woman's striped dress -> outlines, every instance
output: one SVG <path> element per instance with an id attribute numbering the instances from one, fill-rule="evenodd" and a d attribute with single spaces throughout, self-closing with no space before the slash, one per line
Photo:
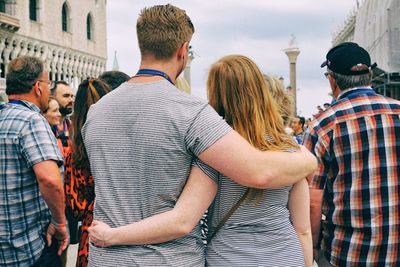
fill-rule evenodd
<path id="1" fill-rule="evenodd" d="M 287 187 L 280 189 L 266 189 L 260 202 L 258 203 L 254 200 L 249 202 L 245 200 L 213 238 L 207 246 L 206 253 L 206 266 L 276 266 L 283 267 L 296 266 L 294 267 L 304 266 L 304 258 L 302 248 L 295 231 L 289 219 L 289 212 L 287 207 L 288 199 L 291 187 Z M 207 174 L 218 182 L 218 192 L 215 200 L 209 211 L 209 234 L 212 234 L 219 223 L 233 206 L 234 206 L 246 191 L 246 187 L 237 184 L 226 177 L 210 168 L 199 160 L 193 163 L 199 167 Z"/>

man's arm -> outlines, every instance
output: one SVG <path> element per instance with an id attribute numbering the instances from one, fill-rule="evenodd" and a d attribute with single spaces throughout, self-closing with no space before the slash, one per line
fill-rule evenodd
<path id="1" fill-rule="evenodd" d="M 324 190 L 310 188 L 310 215 L 311 227 L 313 244 L 314 258 L 318 258 L 319 244 L 320 232 L 320 228 L 322 217 L 322 208 L 323 196 Z"/>
<path id="2" fill-rule="evenodd" d="M 54 236 L 59 242 L 59 249 L 58 254 L 60 255 L 63 250 L 68 246 L 69 240 L 69 236 L 66 225 L 64 192 L 62 182 L 61 175 L 57 165 L 53 160 L 46 160 L 33 165 L 33 169 L 35 173 L 39 186 L 40 191 L 44 199 L 50 210 L 52 217 L 47 233 L 47 240 L 49 245 L 51 245 L 51 238 Z"/>
<path id="3" fill-rule="evenodd" d="M 277 188 L 294 184 L 316 170 L 317 166 L 316 158 L 306 149 L 302 145 L 300 150 L 294 153 L 271 151 L 260 151 L 252 146 L 235 131 L 230 131 L 199 155 L 199 158 L 208 165 L 217 170 L 241 185 L 258 188 Z"/>
<path id="4" fill-rule="evenodd" d="M 94 221 L 89 229 L 89 234 L 90 242 L 96 246 L 105 247 L 119 245 L 134 245 L 153 244 L 165 242 L 184 236 L 190 233 L 199 222 L 202 216 L 213 200 L 217 191 L 217 183 L 211 179 L 201 170 L 197 167 L 192 167 L 190 175 L 186 184 L 175 206 L 172 210 L 157 214 L 139 221 L 123 226 L 111 228 L 105 223 L 98 221 Z"/>

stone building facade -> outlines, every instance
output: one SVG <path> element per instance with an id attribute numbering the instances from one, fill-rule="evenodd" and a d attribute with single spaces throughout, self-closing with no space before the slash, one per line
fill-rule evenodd
<path id="1" fill-rule="evenodd" d="M 400 30 L 400 0 L 382 0 L 378 1 L 372 0 L 364 0 L 358 8 L 352 11 L 341 28 L 334 34 L 332 42 L 333 46 L 345 41 L 353 41 L 359 44 L 363 47 L 370 53 L 372 61 L 377 63 L 379 67 L 374 70 L 373 88 L 378 92 L 382 94 L 396 99 L 400 99 Z"/>
<path id="2" fill-rule="evenodd" d="M 77 88 L 80 81 L 90 76 L 97 76 L 105 70 L 107 53 L 106 40 L 106 0 L 0 0 L 0 95 L 2 92 L 4 99 L 5 79 L 8 63 L 17 56 L 28 55 L 39 57 L 45 62 L 46 69 L 50 72 L 50 80 L 64 80 L 70 83 L 73 88 Z"/>

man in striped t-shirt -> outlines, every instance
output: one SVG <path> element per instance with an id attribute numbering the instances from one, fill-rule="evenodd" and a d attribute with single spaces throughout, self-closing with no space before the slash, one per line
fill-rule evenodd
<path id="1" fill-rule="evenodd" d="M 319 114 L 309 127 L 309 132 L 305 138 L 304 144 L 316 155 L 320 162 L 319 172 L 309 179 L 311 198 L 311 218 L 315 258 L 319 261 L 321 266 L 397 266 L 400 261 L 400 216 L 399 203 L 400 181 L 400 102 L 375 93 L 371 86 L 371 61 L 368 52 L 354 43 L 343 43 L 331 49 L 321 67 L 327 66 L 327 75 L 335 100 L 331 107 Z M 323 255 L 318 255 L 321 216 L 322 218 L 322 245 Z"/>
<path id="2" fill-rule="evenodd" d="M 191 170 L 191 162 L 195 156 L 243 185 L 258 187 L 276 187 L 292 184 L 316 169 L 316 159 L 305 149 L 295 153 L 273 152 L 261 152 L 251 146 L 235 132 L 228 125 L 205 101 L 179 91 L 175 86 L 176 79 L 187 63 L 189 43 L 195 29 L 190 19 L 183 10 L 171 5 L 159 5 L 143 10 L 137 22 L 137 31 L 142 60 L 139 72 L 129 81 L 105 96 L 90 109 L 82 132 L 95 184 L 95 192 L 94 219 L 102 221 L 113 227 L 125 225 L 173 209 Z M 157 238 L 157 227 L 134 246 L 119 246 L 106 248 L 89 246 L 89 266 L 203 266 L 205 261 L 204 254 L 204 246 L 200 238 L 200 229 L 198 225 L 186 235 L 173 241 L 165 242 Z M 202 194 L 195 200 L 203 203 L 210 199 L 209 194 L 215 194 L 215 187 Z M 200 185 L 216 183 L 203 173 L 197 177 Z M 288 167 L 286 162 L 296 162 Z"/>

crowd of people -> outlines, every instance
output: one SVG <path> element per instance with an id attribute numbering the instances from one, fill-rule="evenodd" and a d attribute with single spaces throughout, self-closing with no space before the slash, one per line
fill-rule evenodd
<path id="1" fill-rule="evenodd" d="M 319 266 L 397 266 L 400 262 L 400 212 L 399 208 L 400 176 L 400 102 L 377 94 L 371 87 L 373 65 L 367 51 L 354 42 L 343 43 L 329 50 L 323 63 L 334 100 L 305 127 L 306 118 L 294 115 L 292 101 L 279 80 L 263 74 L 253 60 L 243 55 L 225 55 L 210 67 L 206 86 L 208 101 L 197 98 L 177 89 L 178 77 L 186 66 L 190 41 L 195 30 L 191 20 L 184 10 L 172 5 L 159 5 L 143 9 L 137 21 L 137 33 L 141 56 L 140 68 L 133 77 L 118 71 L 105 72 L 98 77 L 83 79 L 75 95 L 66 81 L 49 81 L 49 74 L 40 59 L 29 56 L 16 58 L 9 63 L 6 80 L 6 91 L 9 101 L 0 105 L 0 266 L 65 266 L 68 243 L 80 243 L 76 266 L 313 266 L 314 259 Z M 206 213 L 208 223 L 199 223 Z"/>

